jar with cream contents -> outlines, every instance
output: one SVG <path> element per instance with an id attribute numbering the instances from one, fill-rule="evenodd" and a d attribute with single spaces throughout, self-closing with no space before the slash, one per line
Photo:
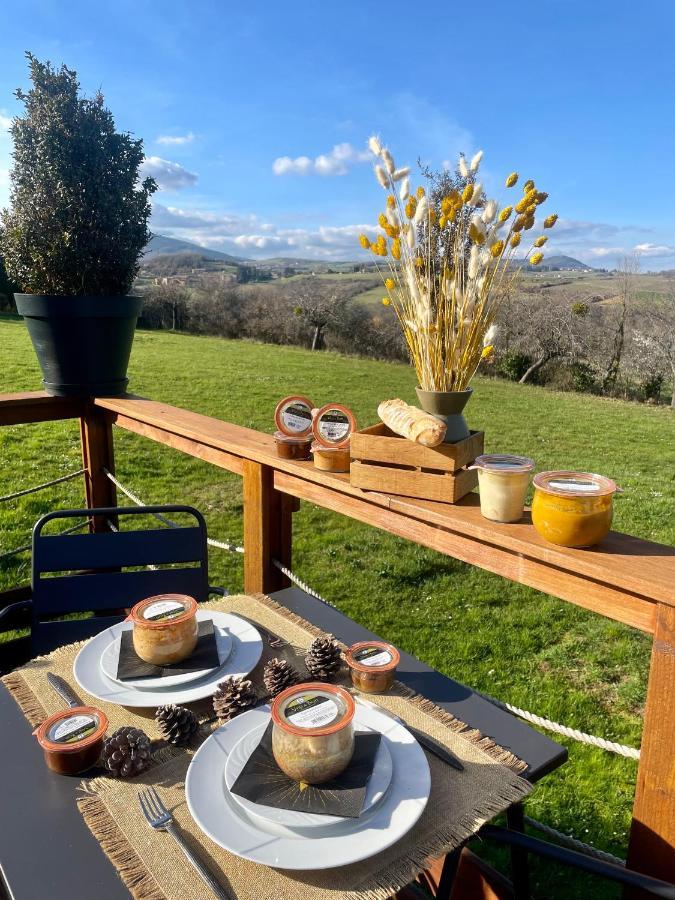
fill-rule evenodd
<path id="1" fill-rule="evenodd" d="M 350 763 L 354 750 L 354 734 L 353 721 L 355 709 L 354 700 L 346 690 L 338 686 L 314 682 L 289 687 L 276 697 L 272 705 L 272 750 L 277 765 L 292 780 L 309 784 L 323 783 L 336 777 L 344 771 Z"/>
<path id="2" fill-rule="evenodd" d="M 530 458 L 503 454 L 487 454 L 477 457 L 470 469 L 477 469 L 478 474 L 481 514 L 487 519 L 502 523 L 515 523 L 523 517 L 525 499 L 534 462 Z"/>
<path id="3" fill-rule="evenodd" d="M 104 738 L 108 727 L 108 719 L 102 711 L 92 707 L 80 706 L 57 712 L 44 721 L 34 732 L 43 750 L 45 761 L 49 769 L 59 774 L 76 775 L 91 769 L 98 761 L 102 750 Z"/>
<path id="4" fill-rule="evenodd" d="M 353 685 L 360 691 L 367 693 L 381 693 L 389 690 L 395 679 L 396 669 L 400 659 L 399 651 L 393 646 L 381 641 L 370 640 L 356 643 L 345 652 L 345 659 L 349 667 Z"/>
<path id="5" fill-rule="evenodd" d="M 141 659 L 150 664 L 161 666 L 179 662 L 192 655 L 198 641 L 197 603 L 191 596 L 176 594 L 165 594 L 148 598 L 138 603 L 132 608 L 129 618 L 133 623 L 133 642 L 134 650 Z"/>
<path id="6" fill-rule="evenodd" d="M 276 407 L 274 416 L 277 429 L 274 435 L 276 449 L 278 457 L 286 459 L 307 460 L 311 458 L 310 452 L 312 441 L 312 412 L 314 405 L 311 400 L 301 395 L 293 395 L 282 399 Z"/>
<path id="7" fill-rule="evenodd" d="M 350 441 L 351 435 L 356 429 L 356 420 L 352 412 L 346 407 L 339 404 L 329 404 L 316 411 L 312 425 L 312 432 L 315 439 L 311 447 L 315 467 L 324 471 L 337 473 L 350 472 Z"/>

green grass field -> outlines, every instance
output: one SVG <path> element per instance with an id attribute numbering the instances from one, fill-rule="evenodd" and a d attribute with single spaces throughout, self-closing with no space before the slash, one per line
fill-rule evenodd
<path id="1" fill-rule="evenodd" d="M 646 636 L 552 598 L 304 503 L 294 518 L 294 570 L 348 614 L 460 681 L 570 726 L 638 747 L 650 644 Z M 615 528 L 666 543 L 675 543 L 673 504 L 675 496 L 675 419 L 671 411 L 479 378 L 467 413 L 472 427 L 486 430 L 487 449 L 531 455 L 539 468 L 567 468 L 602 472 L 614 478 L 626 491 L 616 502 Z M 406 366 L 251 343 L 155 332 L 138 332 L 130 369 L 132 391 L 246 426 L 271 431 L 274 405 L 285 394 L 304 392 L 318 404 L 337 400 L 351 406 L 362 425 L 375 422 L 378 401 L 397 396 L 414 401 L 414 373 Z M 525 805 L 528 814 L 616 854 L 625 855 L 636 770 L 635 762 L 570 743 L 570 762 L 537 786 Z M 242 499 L 239 478 L 131 434 L 115 431 L 117 476 L 147 502 L 187 502 L 204 511 L 212 537 L 241 540 Z M 80 468 L 78 426 L 73 422 L 0 428 L 0 496 Z M 84 502 L 80 479 L 0 506 L 0 552 L 26 542 L 36 517 L 53 508 L 78 506 Z M 40 388 L 38 368 L 22 322 L 0 320 L 1 392 Z M 599 882 L 571 876 L 550 866 L 535 867 L 536 896 L 543 898 L 618 897 Z M 215 550 L 211 553 L 212 581 L 238 591 L 242 586 L 242 557 Z M 28 553 L 0 563 L 0 589 L 27 581 L 29 570 Z"/>

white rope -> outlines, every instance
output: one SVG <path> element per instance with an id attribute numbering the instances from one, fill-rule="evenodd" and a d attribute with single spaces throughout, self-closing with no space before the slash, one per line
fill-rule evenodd
<path id="1" fill-rule="evenodd" d="M 524 820 L 527 824 L 557 841 L 565 846 L 585 854 L 619 866 L 625 867 L 626 863 L 623 859 L 619 858 L 608 852 L 598 849 L 571 836 L 563 833 L 528 816 L 524 816 Z"/>
<path id="2" fill-rule="evenodd" d="M 277 560 L 275 559 L 271 559 L 273 564 L 300 589 L 327 605 L 335 608 L 335 605 L 321 596 L 300 579 L 289 569 Z"/>
<path id="3" fill-rule="evenodd" d="M 547 730 L 556 733 L 585 744 L 598 747 L 604 750 L 636 760 L 640 758 L 640 750 L 608 740 L 574 729 L 507 703 L 498 700 L 480 691 L 475 692 L 497 706 L 512 713 L 522 719 Z"/>
<path id="4" fill-rule="evenodd" d="M 140 507 L 147 505 L 140 498 L 127 488 L 106 468 L 102 467 L 103 472 L 116 487 L 135 504 Z M 207 538 L 207 545 L 233 552 L 244 553 L 244 548 L 231 542 L 222 542 L 211 538 Z M 156 513 L 151 513 L 155 518 L 164 523 L 170 527 L 176 528 L 180 527 L 177 523 L 162 514 Z"/>
<path id="5" fill-rule="evenodd" d="M 41 484 L 4 496 L 0 497 L 0 503 L 18 498 L 41 490 L 57 484 L 62 483 L 83 475 L 87 470 L 81 469 L 71 473 Z"/>
<path id="6" fill-rule="evenodd" d="M 32 543 L 28 543 L 12 550 L 0 554 L 0 562 L 4 559 L 19 553 L 31 550 L 32 548 Z M 74 532 L 78 530 L 88 523 L 86 519 L 78 524 L 62 531 L 58 532 L 56 536 L 63 536 Z"/>

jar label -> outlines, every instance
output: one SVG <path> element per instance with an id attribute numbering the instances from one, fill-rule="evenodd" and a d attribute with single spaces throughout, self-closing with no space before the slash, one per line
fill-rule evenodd
<path id="1" fill-rule="evenodd" d="M 335 720 L 339 714 L 338 704 L 331 698 L 325 695 L 318 694 L 313 696 L 301 696 L 290 701 L 285 708 L 284 715 L 291 724 L 297 727 L 310 729 L 322 727 Z"/>
<path id="2" fill-rule="evenodd" d="M 97 726 L 97 721 L 92 715 L 76 715 L 60 721 L 53 726 L 48 733 L 47 738 L 56 743 L 61 743 L 65 744 L 77 742 L 85 738 L 95 731 Z"/>
<path id="3" fill-rule="evenodd" d="M 143 618 L 147 620 L 154 621 L 166 620 L 175 618 L 180 615 L 186 610 L 182 603 L 175 601 L 158 601 L 149 605 L 143 612 Z"/>
<path id="4" fill-rule="evenodd" d="M 363 665 L 377 667 L 388 665 L 393 658 L 390 652 L 379 647 L 365 647 L 356 651 L 353 655 L 354 660 Z"/>
<path id="5" fill-rule="evenodd" d="M 281 413 L 281 417 L 285 426 L 291 431 L 299 433 L 306 432 L 311 429 L 312 419 L 311 411 L 306 405 L 296 402 L 290 404 L 283 409 Z"/>
<path id="6" fill-rule="evenodd" d="M 550 487 L 560 490 L 567 490 L 587 492 L 589 493 L 597 491 L 598 486 L 592 482 L 575 479 L 562 479 L 558 480 L 553 480 L 548 483 Z"/>
<path id="7" fill-rule="evenodd" d="M 322 415 L 318 425 L 318 430 L 322 437 L 329 441 L 335 442 L 343 440 L 349 435 L 350 427 L 350 423 L 348 418 L 344 413 L 339 410 L 330 410 Z"/>

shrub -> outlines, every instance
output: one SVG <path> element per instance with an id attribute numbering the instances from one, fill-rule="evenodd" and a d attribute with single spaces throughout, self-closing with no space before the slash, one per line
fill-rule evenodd
<path id="1" fill-rule="evenodd" d="M 498 374 L 505 378 L 514 381 L 519 381 L 534 361 L 531 356 L 525 353 L 517 351 L 507 351 L 501 355 L 496 368 Z"/>
<path id="2" fill-rule="evenodd" d="M 10 129 L 14 142 L 14 163 L 10 177 L 11 210 L 4 210 L 1 217 L 0 248 L 9 276 L 27 293 L 69 295 L 111 295 L 128 293 L 138 270 L 138 260 L 150 236 L 147 225 L 150 209 L 150 198 L 157 186 L 150 177 L 138 184 L 140 166 L 144 158 L 142 142 L 115 130 L 114 121 L 99 92 L 92 100 L 80 96 L 77 74 L 63 65 L 59 70 L 27 53 L 33 87 L 26 93 L 19 89 L 15 96 L 25 104 L 25 116 L 14 120 Z"/>

